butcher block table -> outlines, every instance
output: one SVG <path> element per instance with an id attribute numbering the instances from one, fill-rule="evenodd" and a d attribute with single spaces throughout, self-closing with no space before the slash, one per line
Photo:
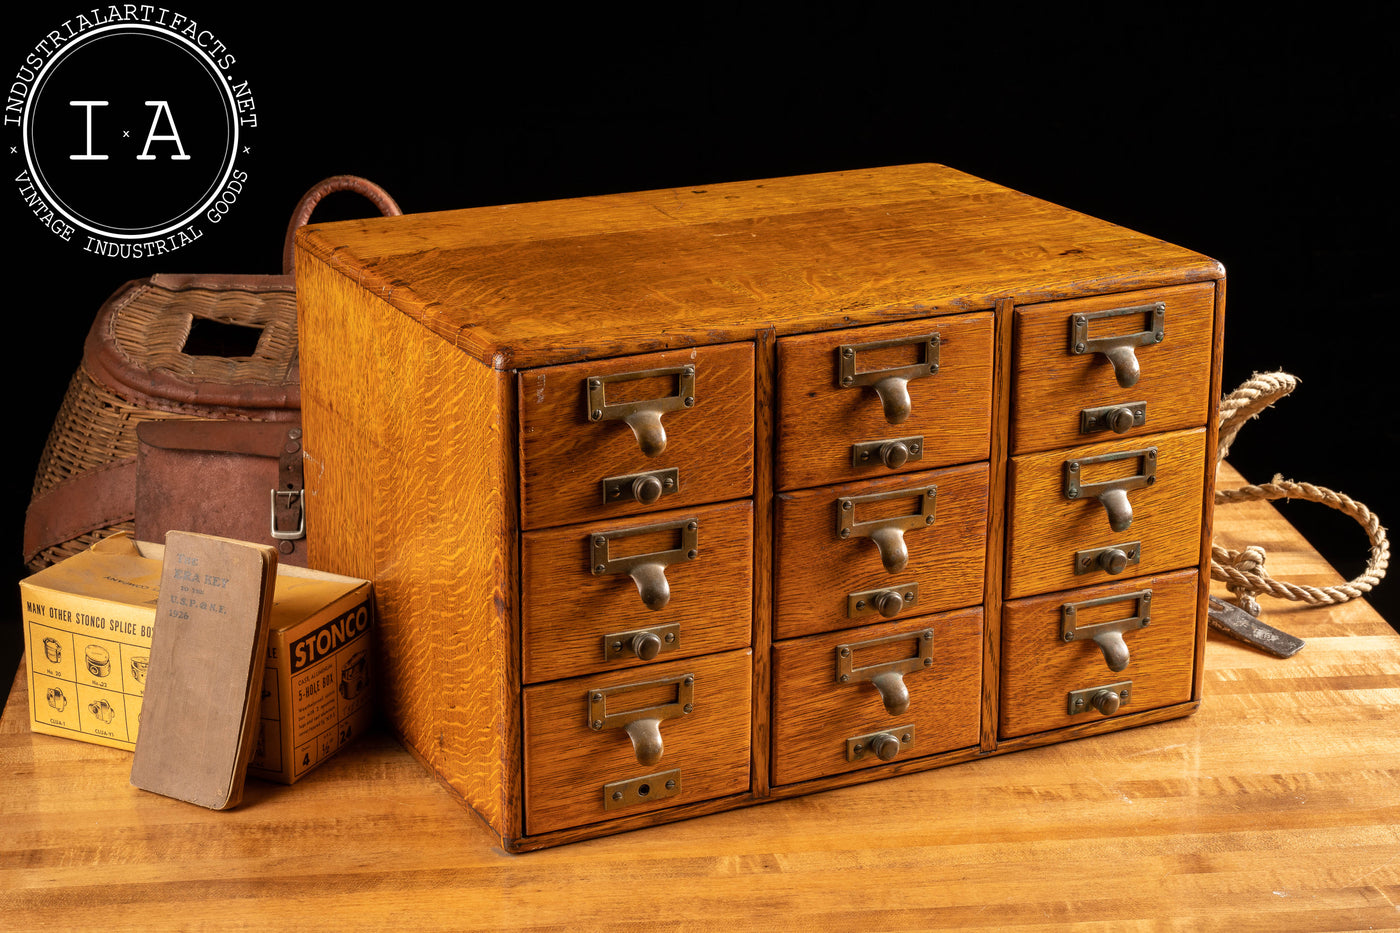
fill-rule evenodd
<path id="1" fill-rule="evenodd" d="M 1187 718 L 512 857 L 493 845 L 490 832 L 387 735 L 368 735 L 291 788 L 250 780 L 240 808 L 216 813 L 137 790 L 128 784 L 129 753 L 32 733 L 27 728 L 27 670 L 21 665 L 0 725 L 0 930 L 100 929 L 479 929 L 642 930 L 665 929 L 1161 929 L 1246 931 L 1400 929 L 1400 639 L 1365 602 L 1314 610 L 1265 599 L 1266 620 L 1308 641 L 1300 655 L 1281 661 L 1210 631 L 1201 711 Z M 1340 579 L 1270 504 L 1258 503 L 1218 509 L 1215 541 L 1228 547 L 1262 544 L 1274 575 L 1321 586 Z M 1221 486 L 1238 485 L 1238 474 L 1224 466 Z"/>

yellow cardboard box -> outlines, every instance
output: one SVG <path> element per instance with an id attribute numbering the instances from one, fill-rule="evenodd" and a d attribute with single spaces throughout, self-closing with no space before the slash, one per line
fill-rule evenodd
<path id="1" fill-rule="evenodd" d="M 21 599 L 30 686 L 31 727 L 34 731 L 130 750 L 135 749 L 160 581 L 164 546 L 135 541 L 128 533 L 106 537 L 87 550 L 21 581 Z M 368 728 L 372 717 L 370 663 L 371 586 L 367 581 L 289 566 L 278 566 L 262 701 L 261 731 L 249 773 L 290 784 Z"/>

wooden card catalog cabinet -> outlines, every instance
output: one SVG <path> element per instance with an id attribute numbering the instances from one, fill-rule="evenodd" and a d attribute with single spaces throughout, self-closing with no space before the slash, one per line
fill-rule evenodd
<path id="1" fill-rule="evenodd" d="M 328 224 L 300 232 L 297 264 L 312 566 L 376 581 L 385 711 L 406 745 L 518 852 L 1182 716 L 1200 704 L 1224 271 L 1210 259 L 937 165 L 912 166 Z"/>

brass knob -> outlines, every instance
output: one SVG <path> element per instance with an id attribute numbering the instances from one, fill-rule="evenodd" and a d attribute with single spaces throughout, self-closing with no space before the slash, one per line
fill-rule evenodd
<path id="1" fill-rule="evenodd" d="M 645 505 L 653 504 L 661 497 L 663 490 L 662 482 L 657 476 L 650 474 L 640 476 L 633 482 L 632 489 L 634 497 L 637 501 Z"/>
<path id="2" fill-rule="evenodd" d="M 1120 698 L 1118 693 L 1112 690 L 1102 690 L 1095 693 L 1090 700 L 1090 704 L 1100 713 L 1105 716 L 1114 715 L 1120 708 Z"/>
<path id="3" fill-rule="evenodd" d="M 1120 548 L 1109 548 L 1099 554 L 1097 562 L 1105 572 L 1115 575 L 1121 573 L 1127 565 L 1128 555 Z"/>
<path id="4" fill-rule="evenodd" d="M 887 468 L 894 469 L 900 468 L 908 461 L 910 452 L 906 444 L 901 441 L 892 441 L 884 444 L 880 449 L 880 456 L 882 461 Z"/>
<path id="5" fill-rule="evenodd" d="M 1124 388 L 1132 387 L 1137 383 L 1140 373 L 1140 367 L 1132 346 L 1123 345 L 1109 348 L 1103 351 L 1105 355 L 1113 366 L 1116 379 L 1119 385 Z"/>
<path id="6" fill-rule="evenodd" d="M 888 733 L 880 733 L 869 740 L 870 752 L 883 761 L 893 760 L 897 755 L 900 749 L 900 742 L 897 737 Z"/>
<path id="7" fill-rule="evenodd" d="M 1135 424 L 1135 417 L 1131 409 L 1124 407 L 1118 407 L 1109 412 L 1104 416 L 1103 423 L 1116 434 L 1123 434 L 1130 430 Z"/>
<path id="8" fill-rule="evenodd" d="M 896 591 L 886 591 L 874 599 L 874 606 L 883 617 L 892 618 L 903 609 L 904 603 L 902 596 Z"/>
<path id="9" fill-rule="evenodd" d="M 880 397 L 887 422 L 891 424 L 900 424 L 908 418 L 912 409 L 912 405 L 907 386 L 908 381 L 906 377 L 888 376 L 875 383 L 873 387 Z"/>
<path id="10" fill-rule="evenodd" d="M 662 639 L 655 632 L 640 632 L 632 639 L 630 647 L 638 659 L 645 661 L 650 661 L 657 657 L 662 647 Z"/>

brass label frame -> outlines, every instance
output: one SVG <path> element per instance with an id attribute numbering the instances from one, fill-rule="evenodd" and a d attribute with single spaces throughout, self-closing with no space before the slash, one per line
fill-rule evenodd
<path id="1" fill-rule="evenodd" d="M 588 420 L 595 422 L 626 419 L 640 412 L 668 412 L 693 407 L 696 403 L 695 383 L 697 370 L 693 363 L 675 366 L 589 377 L 585 381 L 585 398 Z M 664 376 L 678 376 L 677 394 L 660 398 L 611 404 L 606 402 L 606 388 L 610 384 Z"/>

